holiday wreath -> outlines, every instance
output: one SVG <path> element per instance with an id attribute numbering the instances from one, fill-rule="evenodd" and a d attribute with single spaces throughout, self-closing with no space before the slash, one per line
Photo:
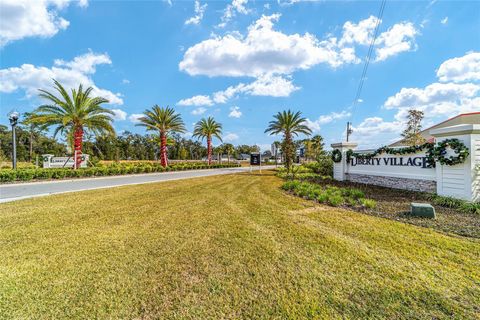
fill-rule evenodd
<path id="1" fill-rule="evenodd" d="M 446 139 L 439 143 L 437 147 L 434 150 L 434 158 L 438 161 L 443 165 L 447 165 L 452 166 L 458 164 L 463 163 L 469 154 L 469 150 L 460 140 L 456 139 Z M 455 153 L 455 155 L 447 156 L 447 148 L 452 149 Z"/>
<path id="2" fill-rule="evenodd" d="M 340 150 L 338 149 L 336 149 L 332 151 L 332 155 L 331 157 L 333 161 L 337 163 L 341 161 L 342 159 L 342 154 Z"/>

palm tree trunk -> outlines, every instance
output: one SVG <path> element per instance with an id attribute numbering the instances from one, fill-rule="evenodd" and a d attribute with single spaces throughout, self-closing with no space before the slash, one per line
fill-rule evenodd
<path id="1" fill-rule="evenodd" d="M 286 132 L 285 137 L 285 148 L 286 148 L 284 156 L 285 156 L 285 165 L 287 169 L 287 172 L 290 172 L 290 170 L 292 163 L 292 159 L 294 151 L 292 150 L 293 148 L 292 144 L 293 144 L 292 138 L 290 134 Z"/>
<path id="2" fill-rule="evenodd" d="M 211 165 L 212 146 L 211 145 L 211 137 L 208 137 L 207 140 L 207 153 L 208 161 L 208 165 Z"/>
<path id="3" fill-rule="evenodd" d="M 33 156 L 33 130 L 30 131 L 29 144 L 29 160 L 31 163 Z"/>
<path id="4" fill-rule="evenodd" d="M 167 138 L 164 132 L 160 132 L 161 151 L 161 164 L 164 168 L 165 167 L 168 165 L 167 152 Z"/>
<path id="5" fill-rule="evenodd" d="M 83 135 L 84 132 L 82 127 L 80 126 L 75 128 L 74 135 L 74 156 L 76 160 L 75 167 L 77 170 L 80 166 L 81 162 L 82 151 Z"/>

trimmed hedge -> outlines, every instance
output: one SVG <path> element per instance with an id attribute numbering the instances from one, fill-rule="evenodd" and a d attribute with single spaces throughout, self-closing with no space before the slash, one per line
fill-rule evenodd
<path id="1" fill-rule="evenodd" d="M 18 170 L 6 169 L 0 170 L 0 182 L 26 181 L 52 179 L 74 178 L 100 176 L 108 176 L 145 173 L 172 171 L 179 171 L 205 169 L 222 168 L 239 167 L 240 165 L 235 163 L 225 164 L 216 164 L 208 165 L 204 163 L 184 163 L 174 164 L 165 168 L 156 163 L 137 163 L 135 164 L 113 164 L 105 166 L 86 168 L 76 170 L 70 169 L 46 169 L 42 168 L 34 169 L 16 169 Z"/>

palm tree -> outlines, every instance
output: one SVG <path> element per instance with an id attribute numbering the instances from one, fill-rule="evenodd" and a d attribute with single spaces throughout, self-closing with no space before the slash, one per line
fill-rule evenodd
<path id="1" fill-rule="evenodd" d="M 164 168 L 168 165 L 167 152 L 168 134 L 173 132 L 182 133 L 186 131 L 183 120 L 181 118 L 180 114 L 176 113 L 174 109 L 169 107 L 164 108 L 157 105 L 154 105 L 151 110 L 147 110 L 144 112 L 144 116 L 139 118 L 140 123 L 136 126 L 143 126 L 147 128 L 147 130 L 153 130 L 158 131 L 160 140 L 161 164 Z"/>
<path id="2" fill-rule="evenodd" d="M 212 137 L 217 137 L 222 142 L 221 136 L 222 132 L 222 125 L 215 121 L 213 117 L 208 117 L 207 119 L 203 118 L 198 122 L 196 123 L 194 128 L 193 137 L 197 137 L 202 139 L 207 138 L 207 151 L 208 163 L 210 166 L 211 162 L 212 147 L 211 143 Z"/>
<path id="3" fill-rule="evenodd" d="M 52 104 L 41 105 L 28 116 L 27 123 L 37 125 L 44 129 L 52 126 L 56 126 L 54 133 L 55 137 L 59 132 L 67 134 L 67 138 L 73 136 L 74 154 L 76 158 L 75 168 L 80 167 L 83 139 L 85 131 L 90 132 L 96 135 L 109 134 L 114 135 L 115 131 L 111 124 L 113 120 L 111 116 L 114 112 L 101 106 L 102 104 L 110 102 L 106 99 L 101 97 L 95 97 L 91 96 L 93 88 L 89 86 L 85 91 L 80 83 L 78 90 L 71 89 L 71 97 L 66 90 L 59 82 L 54 79 L 54 88 L 61 95 L 58 97 L 46 90 L 40 89 L 40 97 L 50 101 Z"/>
<path id="4" fill-rule="evenodd" d="M 311 138 L 313 153 L 316 161 L 323 153 L 324 155 L 324 149 L 323 151 L 324 146 L 323 137 L 320 135 L 316 135 Z"/>
<path id="5" fill-rule="evenodd" d="M 279 134 L 283 134 L 282 151 L 284 155 L 285 159 L 285 163 L 288 172 L 290 170 L 295 152 L 293 140 L 293 136 L 298 136 L 300 134 L 311 135 L 311 129 L 305 125 L 306 119 L 301 116 L 301 112 L 295 112 L 295 113 L 290 110 L 287 111 L 279 112 L 274 116 L 274 120 L 269 122 L 269 126 L 265 131 L 265 133 L 269 133 L 272 135 Z"/>
<path id="6" fill-rule="evenodd" d="M 230 164 L 230 159 L 231 155 L 235 152 L 235 148 L 233 144 L 229 143 L 227 143 L 223 145 L 223 149 L 225 153 L 227 153 L 228 164 L 229 162 Z"/>

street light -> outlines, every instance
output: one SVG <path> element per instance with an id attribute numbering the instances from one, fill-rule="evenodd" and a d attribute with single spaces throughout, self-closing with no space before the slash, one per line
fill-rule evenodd
<path id="1" fill-rule="evenodd" d="M 16 134 L 15 130 L 19 117 L 19 113 L 15 111 L 11 111 L 8 115 L 10 123 L 12 127 L 12 143 L 13 147 L 12 158 L 12 165 L 13 169 L 16 169 L 17 165 L 16 156 Z"/>

